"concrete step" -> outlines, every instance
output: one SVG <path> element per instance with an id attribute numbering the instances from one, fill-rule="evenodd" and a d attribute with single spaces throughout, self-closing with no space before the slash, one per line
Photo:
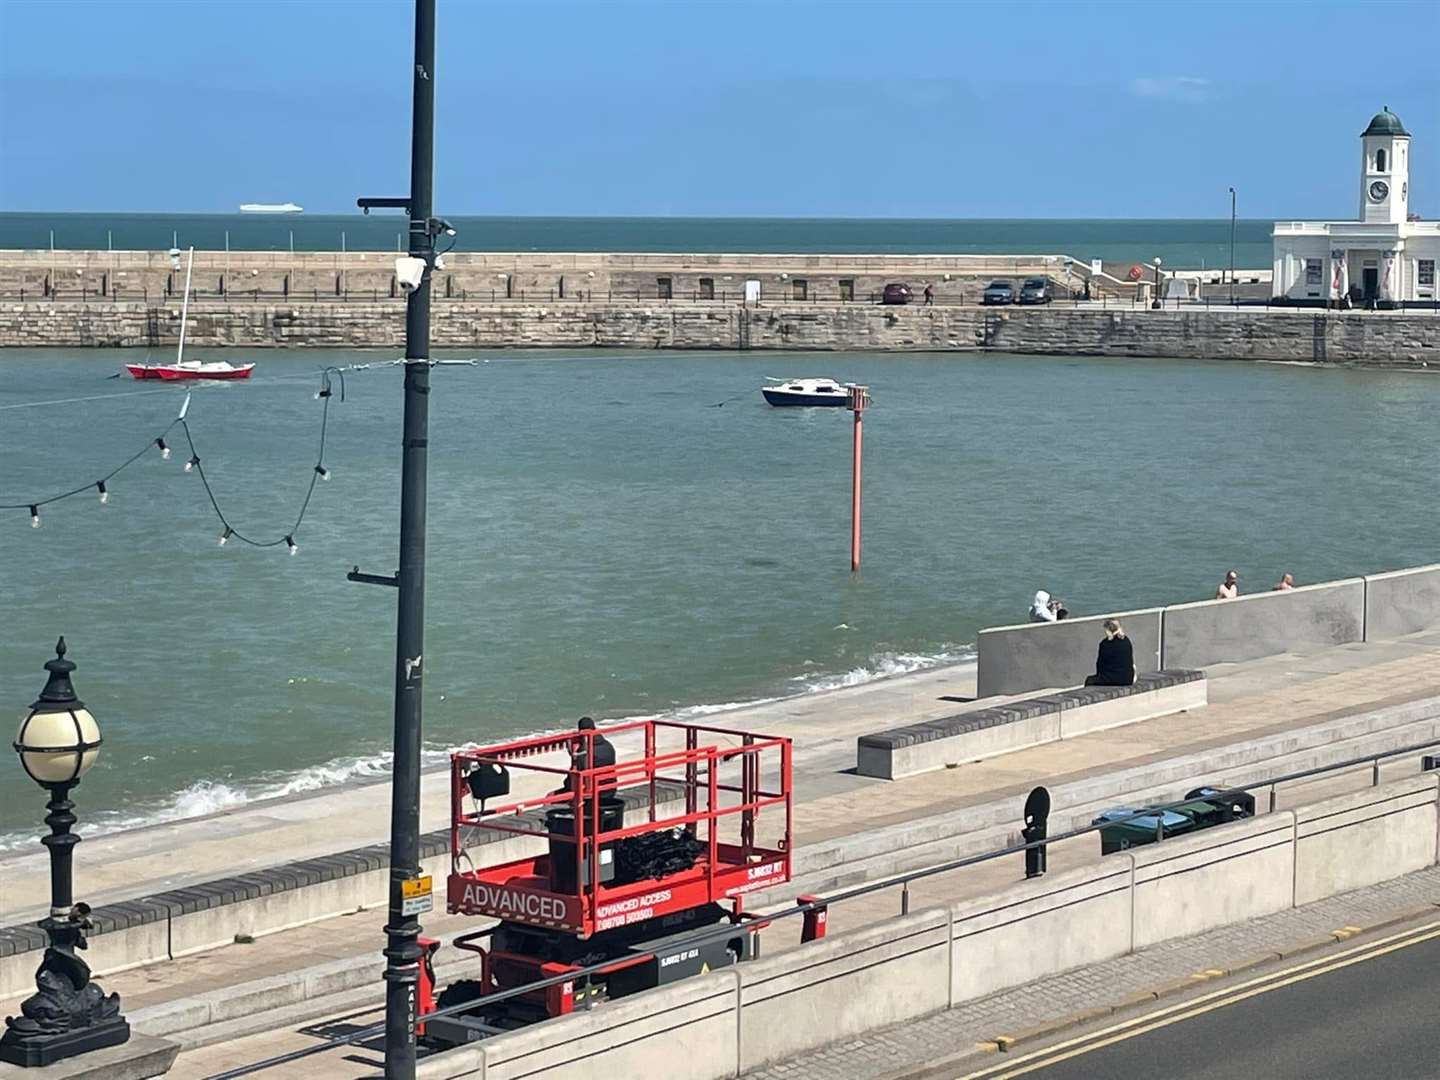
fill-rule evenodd
<path id="1" fill-rule="evenodd" d="M 1052 810 L 1048 828 L 1053 835 L 1088 823 L 1099 811 L 1123 802 L 1153 802 L 1183 797 L 1184 791 L 1204 783 L 1238 786 L 1260 783 L 1279 776 L 1430 741 L 1440 742 L 1440 698 L 1428 698 L 1266 736 L 1050 786 Z M 956 858 L 1018 843 L 1026 789 L 1008 796 L 956 810 L 803 847 L 795 852 L 793 880 L 782 889 L 755 895 L 756 906 L 784 904 L 798 892 L 816 893 L 884 878 Z M 960 784 L 964 766 L 954 771 Z"/>
<path id="2" fill-rule="evenodd" d="M 1087 823 L 1100 811 L 1115 804 L 1169 800 L 1204 782 L 1238 785 L 1260 783 L 1277 776 L 1430 741 L 1440 742 L 1440 700 L 1437 696 L 1258 738 L 1230 744 L 1053 786 L 1052 835 Z M 1024 793 L 803 848 L 795 852 L 796 877 L 784 887 L 753 896 L 749 908 L 761 912 L 790 906 L 798 893 L 823 893 L 894 877 L 917 869 L 1018 843 Z M 208 1045 L 255 1033 L 287 1027 L 328 1014 L 379 1003 L 383 997 L 378 956 L 371 953 L 134 1011 L 131 1025 L 150 1034 L 176 1038 L 189 1047 Z M 439 983 L 474 974 L 478 962 L 469 956 L 436 965 Z M 454 957 L 449 935 L 441 935 L 440 957 Z M 1257 800 L 1263 812 L 1268 800 Z M 886 782 L 876 781 L 878 793 Z"/>

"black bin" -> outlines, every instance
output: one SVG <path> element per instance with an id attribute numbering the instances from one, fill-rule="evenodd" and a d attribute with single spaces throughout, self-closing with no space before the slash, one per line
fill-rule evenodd
<path id="1" fill-rule="evenodd" d="M 553 891 L 572 894 L 577 890 L 575 844 L 554 837 L 575 835 L 573 807 L 569 806 L 556 806 L 548 810 L 545 817 L 546 829 L 552 836 L 549 842 L 550 882 Z M 602 794 L 599 798 L 599 828 L 602 833 L 614 831 L 624 826 L 625 803 L 619 796 Z M 602 884 L 611 882 L 615 876 L 614 841 L 602 843 L 599 847 L 598 881 Z M 590 882 L 591 872 L 588 862 L 589 843 L 587 842 L 580 868 L 581 882 Z M 587 838 L 590 833 L 587 821 Z M 588 810 L 588 803 L 581 811 Z"/>

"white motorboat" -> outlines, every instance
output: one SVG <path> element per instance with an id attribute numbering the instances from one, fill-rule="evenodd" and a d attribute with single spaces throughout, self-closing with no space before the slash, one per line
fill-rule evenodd
<path id="1" fill-rule="evenodd" d="M 279 204 L 270 204 L 252 203 L 240 204 L 239 209 L 240 213 L 255 214 L 297 214 L 303 212 L 303 207 L 291 202 Z"/>
<path id="2" fill-rule="evenodd" d="M 807 379 L 771 379 L 772 384 L 762 388 L 763 397 L 771 406 L 812 407 L 823 407 L 846 406 L 849 401 L 848 385 L 826 378 L 811 378 Z"/>

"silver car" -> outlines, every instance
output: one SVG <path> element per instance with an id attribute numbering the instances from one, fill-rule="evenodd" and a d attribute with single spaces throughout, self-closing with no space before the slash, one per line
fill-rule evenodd
<path id="1" fill-rule="evenodd" d="M 1043 278 L 1033 278 L 1024 280 L 1019 294 L 1018 301 L 1021 305 L 1032 304 L 1047 304 L 1051 302 L 1053 297 L 1048 280 Z"/>
<path id="2" fill-rule="evenodd" d="M 1016 295 L 1013 283 L 1007 280 L 997 280 L 990 283 L 984 290 L 982 296 L 982 303 L 986 305 L 1007 305 L 1015 302 Z"/>

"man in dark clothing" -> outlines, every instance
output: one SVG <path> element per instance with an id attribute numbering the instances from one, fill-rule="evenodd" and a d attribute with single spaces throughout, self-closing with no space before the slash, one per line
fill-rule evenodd
<path id="1" fill-rule="evenodd" d="M 1107 619 L 1103 624 L 1106 636 L 1099 644 L 1095 674 L 1087 677 L 1085 681 L 1085 686 L 1127 686 L 1135 683 L 1136 671 L 1132 644 L 1116 619 Z"/>
<path id="2" fill-rule="evenodd" d="M 589 738 L 580 738 L 575 741 L 571 754 L 571 768 L 575 770 L 583 770 L 595 767 L 613 766 L 616 762 L 616 755 L 613 745 L 602 735 L 598 732 Z M 592 718 L 586 716 L 579 719 L 578 726 L 579 731 L 596 731 L 596 725 Z M 589 761 L 590 754 L 586 744 L 593 748 L 593 762 Z M 569 780 L 567 776 L 566 791 L 569 786 Z"/>
<path id="3" fill-rule="evenodd" d="M 927 283 L 924 289 L 923 295 L 924 297 L 924 304 L 928 306 L 933 304 L 933 284 Z"/>

